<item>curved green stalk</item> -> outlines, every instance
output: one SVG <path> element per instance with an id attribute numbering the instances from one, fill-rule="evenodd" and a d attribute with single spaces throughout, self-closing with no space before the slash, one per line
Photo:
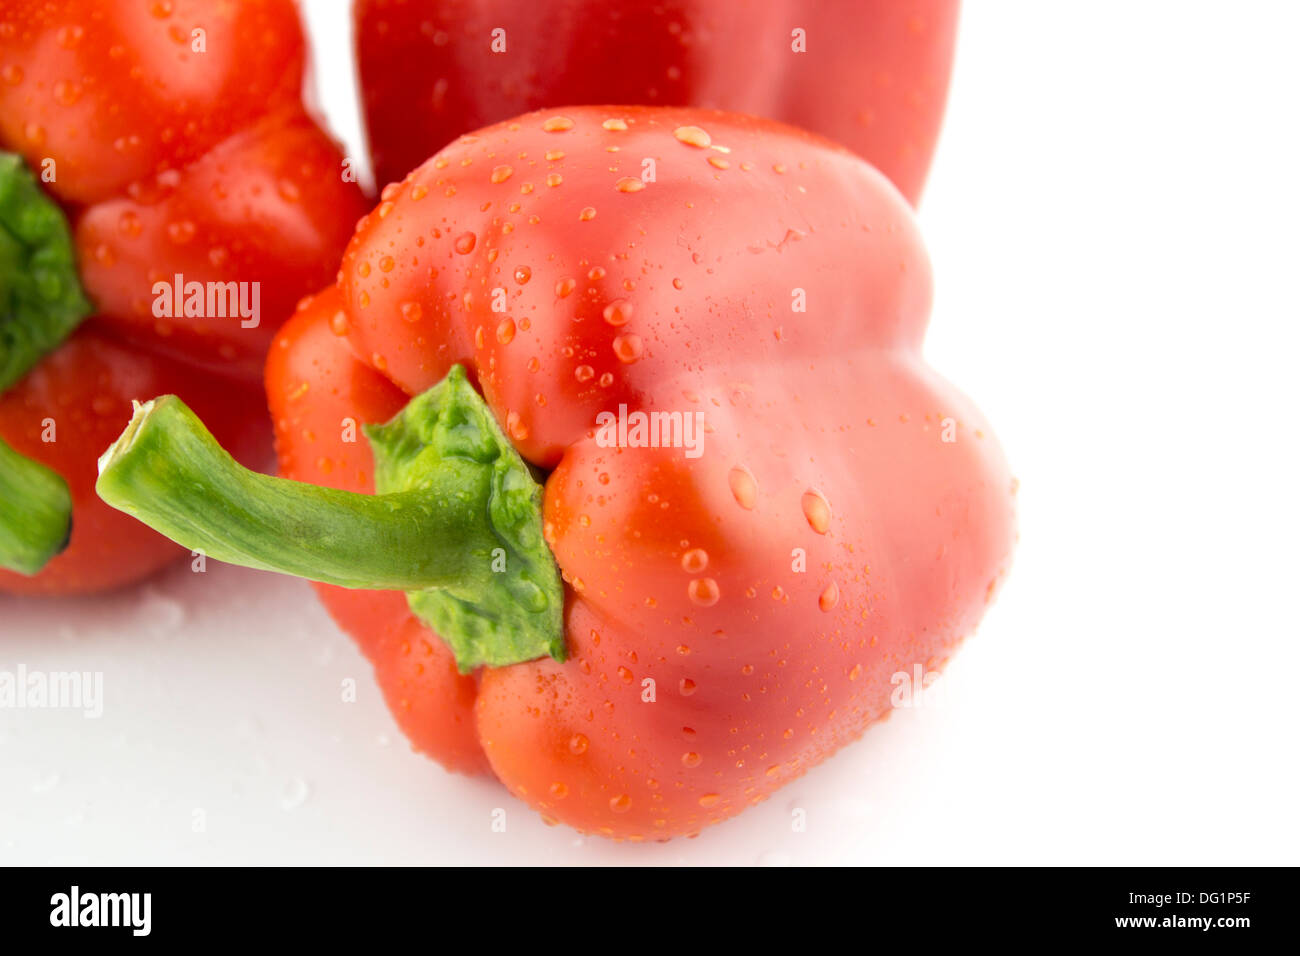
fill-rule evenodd
<path id="1" fill-rule="evenodd" d="M 376 495 L 357 494 L 258 474 L 235 463 L 181 399 L 168 395 L 138 406 L 126 430 L 101 458 L 97 490 L 102 499 L 190 549 L 227 562 L 351 588 L 404 590 L 414 611 L 451 645 L 463 673 L 482 665 L 501 666 L 547 655 L 563 660 L 562 591 L 554 561 L 541 534 L 541 490 L 458 365 L 443 382 L 414 399 L 390 423 L 366 429 L 376 456 Z"/>
<path id="2" fill-rule="evenodd" d="M 0 566 L 27 575 L 33 575 L 66 547 L 71 532 L 71 499 L 68 487 L 63 478 L 47 467 L 18 453 L 0 439 Z"/>

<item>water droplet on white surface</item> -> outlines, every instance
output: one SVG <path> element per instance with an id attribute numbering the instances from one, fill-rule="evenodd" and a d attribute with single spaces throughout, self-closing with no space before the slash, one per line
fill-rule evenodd
<path id="1" fill-rule="evenodd" d="M 287 782 L 281 797 L 281 805 L 284 810 L 291 811 L 301 807 L 307 800 L 310 794 L 310 789 L 307 783 L 300 777 L 296 777 Z"/>
<path id="2" fill-rule="evenodd" d="M 155 588 L 147 588 L 141 596 L 137 613 L 137 619 L 139 626 L 157 636 L 172 636 L 185 620 L 185 610 L 180 602 L 162 593 Z"/>

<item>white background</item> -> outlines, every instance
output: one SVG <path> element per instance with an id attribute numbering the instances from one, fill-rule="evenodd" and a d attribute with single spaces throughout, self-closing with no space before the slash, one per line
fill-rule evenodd
<path id="1" fill-rule="evenodd" d="M 948 119 L 921 218 L 935 263 L 938 296 L 927 349 L 931 362 L 977 399 L 997 427 L 1021 482 L 1021 549 L 1002 597 L 945 676 L 943 705 L 903 712 L 769 801 L 693 841 L 625 847 L 546 826 L 492 782 L 452 777 L 406 748 L 358 655 L 299 582 L 222 566 L 194 576 L 184 566 L 120 595 L 54 604 L 0 597 L 0 668 L 103 670 L 107 705 L 99 721 L 60 711 L 0 711 L 0 862 L 441 863 L 1300 863 L 1297 808 L 1297 420 L 1295 380 L 1300 262 L 1300 138 L 1298 124 L 1300 5 L 1289 3 L 967 1 Z M 361 155 L 342 0 L 311 0 L 322 104 L 353 155 Z M 357 704 L 339 703 L 340 681 L 351 676 L 361 689 Z M 507 809 L 507 832 L 489 831 L 491 808 Z M 806 810 L 808 831 L 791 833 L 791 809 Z"/>

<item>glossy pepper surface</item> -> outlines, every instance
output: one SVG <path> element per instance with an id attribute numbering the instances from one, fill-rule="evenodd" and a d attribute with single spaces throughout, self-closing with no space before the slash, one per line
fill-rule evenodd
<path id="1" fill-rule="evenodd" d="M 919 199 L 935 145 L 946 100 L 959 8 L 956 0 L 620 0 L 357 0 L 355 7 L 357 55 L 372 156 L 380 184 L 397 180 L 458 135 L 530 110 L 579 103 L 634 103 L 718 108 L 784 120 L 846 144 L 880 168 L 914 204 Z"/>
<path id="2" fill-rule="evenodd" d="M 0 382 L 0 435 L 13 461 L 40 462 L 66 483 L 72 506 L 71 542 L 37 574 L 0 570 L 0 590 L 41 593 L 93 592 L 146 576 L 178 553 L 170 542 L 105 506 L 94 494 L 95 458 L 130 415 L 131 400 L 167 391 L 185 395 L 236 454 L 251 458 L 267 447 L 264 405 L 257 384 L 270 338 L 298 299 L 328 280 L 364 203 L 336 147 L 303 107 L 304 43 L 296 8 L 290 0 L 169 0 L 165 3 L 0 1 L 0 149 L 8 152 L 6 197 L 31 185 L 66 218 L 75 260 L 67 278 L 85 304 L 61 329 L 51 331 L 49 317 L 30 309 L 17 277 L 53 274 L 24 224 L 33 204 L 13 208 L 3 224 L 8 255 L 0 256 L 0 370 L 13 372 Z M 235 283 L 258 314 L 249 316 L 200 307 L 160 309 L 157 283 L 174 284 L 179 276 L 186 286 Z M 30 509 L 17 493 L 8 503 L 19 521 Z"/>
<path id="3" fill-rule="evenodd" d="M 585 107 L 533 113 L 462 138 L 386 191 L 345 252 L 337 286 L 306 302 L 272 346 L 266 377 L 281 463 L 284 501 L 319 486 L 369 494 L 391 441 L 358 440 L 355 426 L 400 417 L 467 368 L 502 434 L 545 483 L 540 519 L 564 583 L 563 652 L 479 668 L 420 618 L 402 592 L 319 586 L 327 608 L 368 654 L 395 717 L 416 748 L 455 770 L 491 773 L 548 819 L 624 840 L 691 835 L 760 801 L 889 714 L 894 674 L 938 670 L 977 623 L 1009 564 L 1014 534 L 1013 483 L 998 445 L 977 409 L 919 358 L 931 297 L 930 267 L 907 203 L 875 169 L 841 147 L 776 122 L 706 110 Z M 117 456 L 143 468 L 169 439 L 136 422 L 107 458 L 100 493 L 144 513 L 167 491 L 122 492 Z M 655 411 L 699 420 L 698 442 L 647 444 L 605 418 Z M 339 547 L 333 581 L 375 549 Z"/>

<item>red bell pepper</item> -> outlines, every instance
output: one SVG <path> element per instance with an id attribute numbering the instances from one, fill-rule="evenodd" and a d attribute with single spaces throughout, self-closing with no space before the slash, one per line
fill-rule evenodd
<path id="1" fill-rule="evenodd" d="M 1014 485 L 996 441 L 975 406 L 923 364 L 919 354 L 931 299 L 930 266 L 908 205 L 877 171 L 841 147 L 769 120 L 687 108 L 585 107 L 530 114 L 459 139 L 385 193 L 347 248 L 337 286 L 306 302 L 272 347 L 266 376 L 284 480 L 246 474 L 231 462 L 180 403 L 165 397 L 141 409 L 101 463 L 100 495 L 213 558 L 312 577 L 331 612 L 370 657 L 395 717 L 416 748 L 458 771 L 489 771 L 549 819 L 621 839 L 690 835 L 761 800 L 889 714 L 893 674 L 939 669 L 978 621 L 1011 560 Z"/>
<path id="2" fill-rule="evenodd" d="M 244 458 L 270 449 L 259 380 L 270 338 L 298 299 L 327 281 L 365 204 L 336 147 L 303 107 L 304 40 L 292 0 L 162 0 L 154 2 L 0 2 L 0 151 L 0 259 L 0 568 L 0 591 L 63 593 L 106 589 L 144 576 L 178 554 L 174 545 L 104 505 L 93 492 L 96 453 L 117 434 L 134 398 L 174 390 L 193 403 L 231 447 Z"/>
<path id="3" fill-rule="evenodd" d="M 394 182 L 458 135 L 530 110 L 580 103 L 636 103 L 718 108 L 784 120 L 843 143 L 877 165 L 914 204 L 922 191 L 944 111 L 959 11 L 958 0 L 626 0 L 613 5 L 601 0 L 355 0 L 356 49 L 365 116 L 378 182 Z"/>

